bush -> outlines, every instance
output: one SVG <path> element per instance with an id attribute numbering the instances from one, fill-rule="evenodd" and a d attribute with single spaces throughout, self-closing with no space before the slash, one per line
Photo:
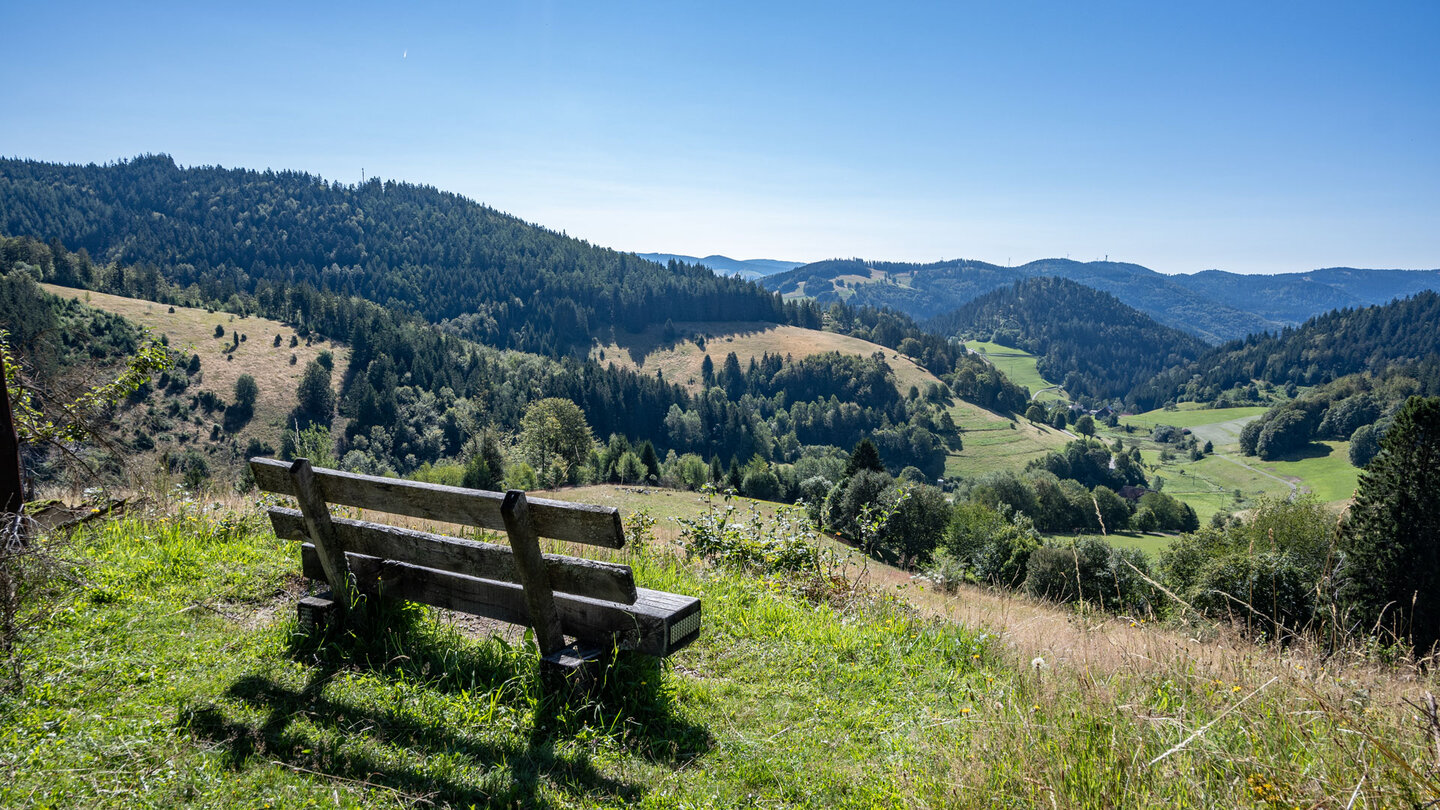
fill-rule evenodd
<path id="1" fill-rule="evenodd" d="M 747 471 L 742 479 L 741 490 L 744 495 L 751 498 L 770 501 L 776 500 L 780 491 L 780 481 L 774 472 L 767 468 Z"/>
<path id="2" fill-rule="evenodd" d="M 1006 530 L 1010 522 L 1001 513 L 982 504 L 971 502 L 960 502 L 951 511 L 950 520 L 940 541 L 940 548 L 942 552 L 968 566 L 973 565 L 974 558 L 988 541 L 998 534 Z"/>
<path id="3" fill-rule="evenodd" d="M 808 478 L 801 482 L 799 489 L 799 498 L 804 502 L 806 511 L 813 524 L 820 525 L 823 518 L 822 512 L 825 500 L 834 485 L 830 480 L 822 476 L 817 475 Z"/>
<path id="4" fill-rule="evenodd" d="M 1026 567 L 1025 592 L 1032 597 L 1061 602 L 1081 600 L 1112 612 L 1127 611 L 1139 613 L 1152 613 L 1157 591 L 1145 578 L 1149 573 L 1145 555 L 1137 550 L 1116 548 L 1097 538 L 1084 538 L 1067 547 L 1046 546 L 1035 550 L 1030 556 Z"/>
<path id="5" fill-rule="evenodd" d="M 1322 504 L 1308 496 L 1292 501 L 1263 498 L 1247 522 L 1226 524 L 1223 528 L 1209 528 L 1180 536 L 1159 556 L 1160 577 L 1169 589 L 1201 612 L 1216 618 L 1232 617 L 1249 625 L 1259 624 L 1267 633 L 1277 633 L 1280 628 L 1296 630 L 1320 614 L 1319 596 L 1333 560 L 1334 515 Z"/>
<path id="6" fill-rule="evenodd" d="M 1264 552 L 1253 556 L 1234 554 L 1211 560 L 1202 566 L 1190 602 L 1196 609 L 1215 617 L 1228 616 L 1248 626 L 1257 626 L 1269 633 L 1278 634 L 1281 629 L 1295 630 L 1310 622 L 1315 613 L 1314 581 L 1306 566 L 1297 556 L 1281 552 Z"/>
<path id="7" fill-rule="evenodd" d="M 972 557 L 973 569 L 978 580 L 985 583 L 1013 588 L 1018 587 L 1025 578 L 1030 555 L 1043 544 L 1029 519 L 1019 515 L 1015 520 L 995 535 L 984 542 Z"/>

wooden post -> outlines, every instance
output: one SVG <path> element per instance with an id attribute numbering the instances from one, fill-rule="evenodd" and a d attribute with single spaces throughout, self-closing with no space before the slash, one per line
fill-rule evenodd
<path id="1" fill-rule="evenodd" d="M 542 656 L 549 656 L 566 647 L 552 589 L 535 530 L 530 519 L 525 493 L 520 490 L 509 490 L 505 496 L 501 509 L 515 562 L 538 645 Z"/>
<path id="2" fill-rule="evenodd" d="M 23 504 L 23 469 L 19 452 L 19 442 L 9 401 L 8 385 L 3 372 L 4 347 L 0 345 L 0 514 L 19 514 Z M 18 536 L 23 544 L 23 532 Z"/>
<path id="3" fill-rule="evenodd" d="M 346 611 L 352 603 L 354 596 L 354 589 L 349 568 L 344 555 L 344 548 L 338 540 L 332 526 L 327 504 L 315 485 L 312 466 L 307 458 L 298 458 L 290 466 L 290 474 L 294 484 L 294 493 L 304 517 L 309 537 L 314 544 L 327 579 L 331 586 L 333 598 L 340 611 Z"/>

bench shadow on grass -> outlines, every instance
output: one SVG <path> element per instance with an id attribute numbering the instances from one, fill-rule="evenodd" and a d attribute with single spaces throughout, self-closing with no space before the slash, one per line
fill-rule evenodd
<path id="1" fill-rule="evenodd" d="M 706 728 L 680 717 L 664 684 L 663 662 L 646 656 L 620 654 L 600 672 L 597 686 L 582 694 L 541 687 L 534 653 L 496 638 L 482 643 L 462 638 L 453 629 L 426 619 L 420 610 L 385 608 L 386 620 L 363 616 L 354 633 L 295 633 L 290 644 L 290 657 L 311 665 L 305 685 L 298 689 L 267 676 L 247 674 L 232 682 L 221 701 L 182 710 L 178 724 L 221 747 L 229 767 L 240 771 L 258 759 L 320 776 L 385 788 L 438 804 L 548 806 L 541 789 L 627 804 L 639 800 L 646 788 L 602 775 L 581 747 L 566 745 L 587 729 L 620 736 L 627 751 L 648 761 L 679 766 L 705 754 L 713 743 Z M 365 673 L 443 693 L 470 692 L 480 709 L 494 701 L 514 715 L 528 713 L 530 733 L 525 737 L 494 735 L 487 727 L 448 722 L 446 718 L 391 708 L 387 701 L 325 694 L 327 685 L 345 672 Z M 260 712 L 264 720 L 235 719 Z M 227 705 L 246 708 L 249 712 L 227 711 Z"/>

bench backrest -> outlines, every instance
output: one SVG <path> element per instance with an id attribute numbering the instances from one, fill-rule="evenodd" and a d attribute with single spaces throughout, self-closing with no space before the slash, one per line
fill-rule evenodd
<path id="1" fill-rule="evenodd" d="M 443 485 L 356 474 L 314 467 L 314 479 L 328 503 L 504 532 L 507 528 L 501 510 L 505 494 Z M 619 512 L 616 508 L 528 497 L 527 502 L 536 534 L 541 537 L 618 549 L 623 547 L 625 540 Z M 257 486 L 263 491 L 292 496 L 296 494 L 290 463 L 268 458 L 254 458 L 249 461 Z"/>
<path id="2" fill-rule="evenodd" d="M 339 603 L 349 603 L 352 586 L 368 592 L 382 584 L 387 594 L 534 626 L 543 653 L 550 654 L 563 645 L 561 626 L 578 636 L 588 626 L 612 632 L 616 622 L 615 611 L 591 600 L 635 606 L 638 592 L 629 566 L 539 552 L 537 537 L 615 548 L 624 547 L 624 535 L 618 509 L 528 497 L 522 492 L 498 493 L 313 468 L 305 458 L 291 463 L 256 457 L 249 464 L 260 490 L 296 497 L 301 509 L 271 508 L 268 513 L 278 536 L 308 542 L 301 555 L 306 576 L 328 580 Z M 511 546 L 461 539 L 371 522 L 330 517 L 329 503 L 506 532 Z M 571 594 L 581 599 L 562 597 L 561 609 L 556 609 L 556 594 Z"/>

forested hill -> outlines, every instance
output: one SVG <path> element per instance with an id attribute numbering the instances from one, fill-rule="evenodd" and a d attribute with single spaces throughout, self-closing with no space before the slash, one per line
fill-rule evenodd
<path id="1" fill-rule="evenodd" d="M 182 288 L 195 285 L 203 299 L 223 301 L 236 292 L 262 299 L 299 283 L 344 296 L 357 296 L 437 322 L 448 321 L 458 333 L 489 345 L 557 355 L 588 343 L 591 332 L 613 327 L 634 330 L 669 319 L 784 321 L 785 311 L 777 297 L 750 283 L 716 276 L 706 268 L 680 263 L 662 265 L 603 248 L 525 222 L 465 198 L 430 187 L 374 180 L 359 186 L 335 184 L 306 173 L 177 167 L 170 157 L 158 154 L 109 165 L 61 165 L 23 160 L 0 160 L 0 234 L 58 241 L 71 250 L 86 250 L 94 260 L 153 272 L 152 289 L 163 279 Z M 85 279 L 58 279 L 58 283 L 85 286 Z"/>
<path id="2" fill-rule="evenodd" d="M 1440 354 L 1440 294 L 1428 291 L 1389 304 L 1355 309 L 1341 309 L 1313 318 L 1300 327 L 1254 336 L 1221 346 L 1193 363 L 1171 369 L 1135 389 L 1128 400 L 1136 407 L 1149 410 L 1173 399 L 1207 402 L 1220 398 L 1224 391 L 1259 380 L 1278 385 L 1320 385 L 1347 375 L 1365 372 L 1379 376 L 1390 370 L 1420 365 Z"/>
<path id="3" fill-rule="evenodd" d="M 1161 324 L 1111 295 L 1063 278 L 1036 277 L 987 293 L 954 311 L 931 320 L 925 327 L 941 335 L 979 338 L 1021 348 L 1039 356 L 1037 368 L 1046 379 L 1061 382 L 1069 395 L 1090 401 L 1121 399 L 1134 387 L 1168 368 L 1192 362 L 1206 352 L 1207 346 L 1195 336 Z"/>
<path id="4" fill-rule="evenodd" d="M 1295 325 L 1332 309 L 1380 304 L 1427 289 L 1440 289 L 1440 270 L 1360 270 L 1336 268 L 1299 273 L 1254 276 L 1215 271 L 1184 275 L 1165 275 L 1136 264 L 1116 262 L 1078 262 L 1065 259 L 1043 259 L 1012 268 L 970 260 L 956 260 L 927 264 L 872 262 L 855 259 L 817 262 L 760 280 L 768 288 L 786 294 L 800 293 L 821 302 L 844 300 L 854 304 L 892 307 L 923 320 L 948 312 L 983 294 L 1029 277 L 1063 277 L 1111 294 L 1163 324 L 1190 332 L 1213 344 Z"/>

